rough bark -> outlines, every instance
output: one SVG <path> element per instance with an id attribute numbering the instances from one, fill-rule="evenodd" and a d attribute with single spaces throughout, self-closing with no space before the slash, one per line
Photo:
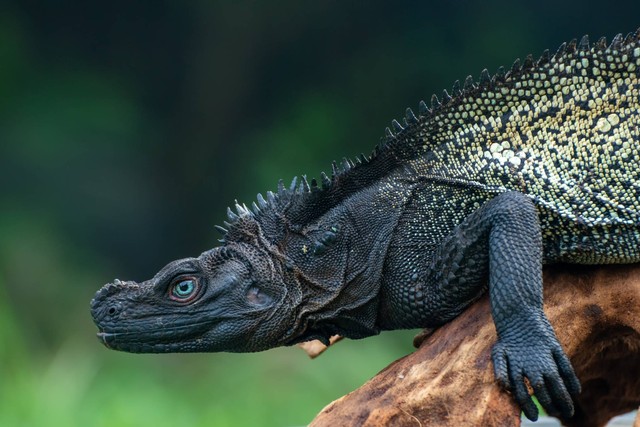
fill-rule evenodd
<path id="1" fill-rule="evenodd" d="M 311 423 L 312 427 L 329 426 L 516 426 L 520 425 L 520 411 L 508 392 L 500 389 L 494 381 L 490 352 L 496 338 L 487 297 L 476 303 L 456 319 L 425 338 L 417 351 L 393 363 L 360 388 L 328 405 Z M 582 383 L 582 392 L 576 403 L 575 417 L 562 421 L 567 426 L 603 426 L 611 417 L 636 409 L 640 403 L 640 264 L 599 267 L 585 266 L 555 266 L 545 270 L 545 310 Z"/>

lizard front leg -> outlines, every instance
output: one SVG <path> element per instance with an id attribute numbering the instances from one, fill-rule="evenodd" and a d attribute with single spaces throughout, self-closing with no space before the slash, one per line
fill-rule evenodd
<path id="1" fill-rule="evenodd" d="M 498 195 L 466 218 L 445 238 L 434 254 L 422 292 L 422 305 L 431 321 L 446 322 L 459 313 L 485 290 L 488 269 L 491 310 L 499 339 L 492 352 L 495 374 L 499 383 L 510 389 L 527 417 L 532 420 L 537 419 L 538 411 L 527 390 L 524 379 L 528 379 L 539 401 L 548 413 L 571 417 L 574 410 L 572 398 L 580 392 L 580 384 L 567 357 L 564 353 L 550 324 L 543 311 L 542 290 L 542 242 L 537 210 L 531 201 L 521 193 L 509 192 Z"/>

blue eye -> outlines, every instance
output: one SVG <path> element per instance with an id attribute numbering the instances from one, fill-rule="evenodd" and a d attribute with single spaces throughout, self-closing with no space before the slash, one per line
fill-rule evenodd
<path id="1" fill-rule="evenodd" d="M 182 302 L 186 302 L 191 300 L 196 294 L 198 288 L 198 284 L 196 278 L 187 278 L 179 281 L 174 284 L 171 290 L 170 297 L 174 300 Z"/>

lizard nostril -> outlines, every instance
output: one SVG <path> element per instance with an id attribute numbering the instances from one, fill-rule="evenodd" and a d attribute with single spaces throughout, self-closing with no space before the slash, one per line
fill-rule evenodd
<path id="1" fill-rule="evenodd" d="M 117 311 L 116 307 L 112 306 L 108 309 L 107 313 L 111 316 L 115 315 L 116 314 L 118 310 Z"/>

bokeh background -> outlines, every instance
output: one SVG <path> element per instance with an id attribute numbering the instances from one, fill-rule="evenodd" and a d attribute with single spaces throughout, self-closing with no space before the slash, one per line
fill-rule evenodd
<path id="1" fill-rule="evenodd" d="M 411 332 L 394 332 L 361 341 L 343 342 L 313 362 L 296 348 L 275 349 L 261 354 L 134 355 L 109 351 L 98 343 L 88 309 L 94 290 L 114 278 L 144 280 L 172 259 L 195 255 L 215 245 L 218 237 L 212 225 L 223 222 L 226 207 L 235 201 L 253 202 L 256 193 L 275 188 L 277 180 L 303 174 L 317 177 L 334 159 L 370 152 L 390 120 L 469 74 L 477 76 L 484 67 L 491 71 L 531 52 L 537 55 L 585 32 L 595 38 L 633 31 L 640 25 L 640 4 L 636 1 L 599 2 L 571 1 L 450 1 L 230 1 L 65 1 L 5 0 L 0 3 L 0 413 L 0 426 L 304 426 L 326 403 L 354 389 L 392 361 L 411 351 Z"/>

